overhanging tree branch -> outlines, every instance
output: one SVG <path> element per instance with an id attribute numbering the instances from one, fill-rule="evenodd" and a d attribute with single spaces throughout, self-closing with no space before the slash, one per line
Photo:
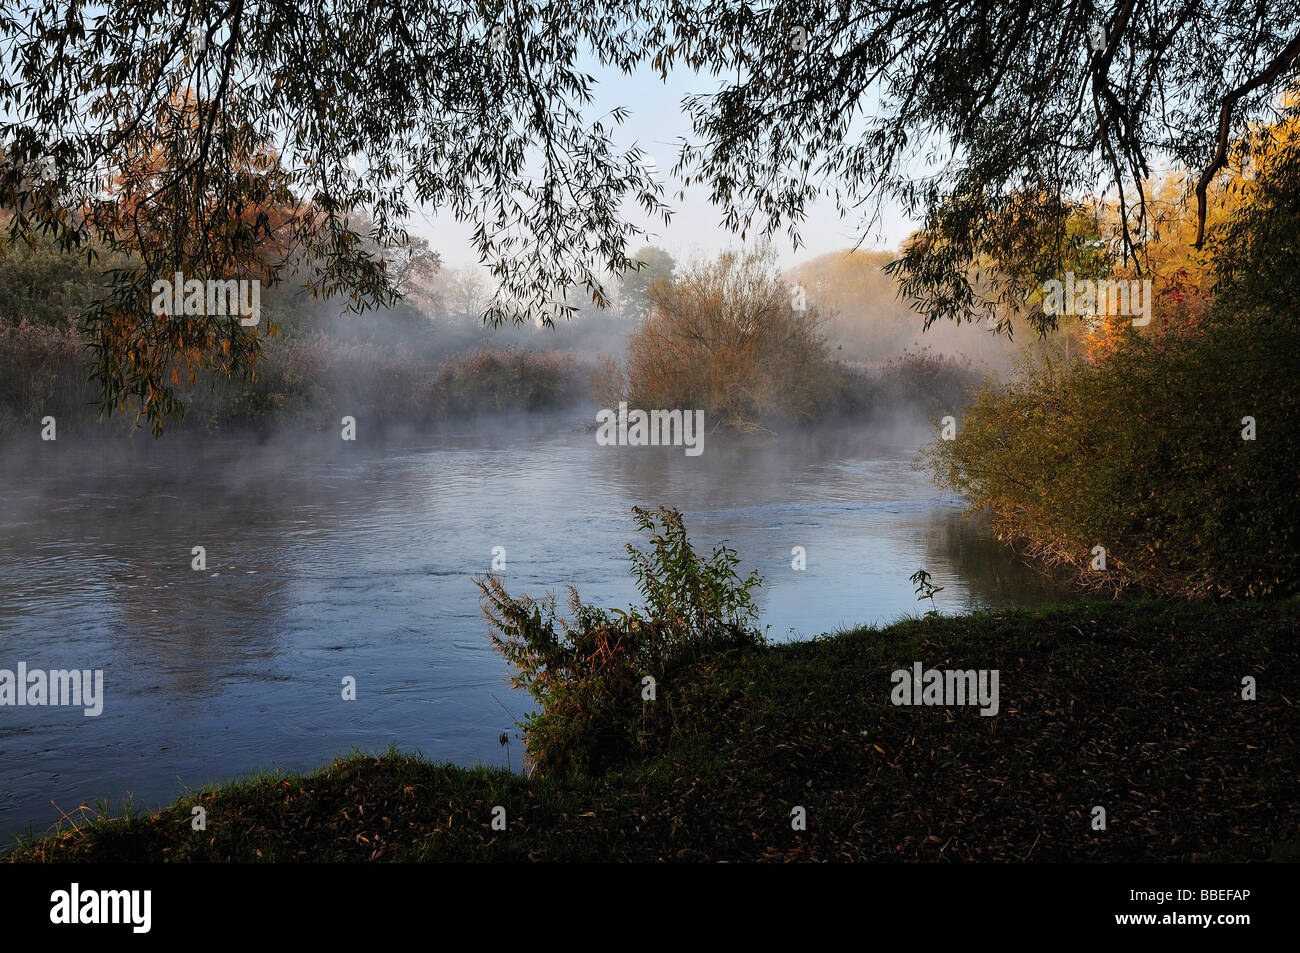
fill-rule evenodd
<path id="1" fill-rule="evenodd" d="M 1238 101 L 1281 76 L 1300 56 L 1300 33 L 1275 58 L 1265 69 L 1224 96 L 1220 108 L 1215 155 L 1211 162 L 1204 170 L 1198 180 L 1195 190 L 1197 201 L 1197 235 L 1194 246 L 1199 252 L 1204 246 L 1208 202 L 1207 197 L 1208 189 L 1215 176 L 1227 164 L 1227 154 L 1230 144 L 1232 111 Z"/>

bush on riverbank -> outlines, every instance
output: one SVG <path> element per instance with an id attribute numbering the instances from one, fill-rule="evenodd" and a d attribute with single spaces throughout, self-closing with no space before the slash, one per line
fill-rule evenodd
<path id="1" fill-rule="evenodd" d="M 483 347 L 448 360 L 441 365 L 432 385 L 432 403 L 442 417 L 456 417 L 507 411 L 539 411 L 576 406 L 590 400 L 590 379 L 596 368 L 595 359 L 571 352 Z"/>
<path id="2" fill-rule="evenodd" d="M 597 398 L 608 408 L 625 401 L 633 408 L 702 409 L 709 426 L 742 433 L 786 430 L 793 424 L 844 423 L 900 425 L 957 412 L 984 375 L 971 361 L 936 355 L 924 347 L 872 365 L 834 360 L 822 333 L 823 316 L 782 282 L 771 256 L 759 250 L 743 254 L 725 253 L 713 262 L 694 265 L 669 281 L 660 281 L 649 292 L 655 308 L 630 338 L 623 363 L 605 359 L 594 384 Z"/>
<path id="3" fill-rule="evenodd" d="M 773 420 L 819 420 L 834 401 L 837 372 L 819 328 L 820 318 L 815 309 L 792 299 L 791 292 L 781 280 L 769 252 L 722 253 L 716 260 L 685 268 L 671 280 L 658 282 L 649 290 L 653 309 L 628 341 L 624 366 L 609 366 L 597 396 L 610 408 L 625 400 L 632 407 L 702 409 L 709 421 L 739 432 L 764 430 Z"/>
<path id="4" fill-rule="evenodd" d="M 934 440 L 925 456 L 938 484 L 993 512 L 995 530 L 1047 564 L 1072 569 L 1084 585 L 1116 591 L 1132 584 L 1154 592 L 1191 597 L 1254 597 L 1292 593 L 1300 582 L 1300 436 L 1284 414 L 1300 397 L 1300 382 L 1293 369 L 1300 342 L 1295 330 L 1282 324 L 1220 314 L 1198 327 L 1171 325 L 1162 333 L 1145 337 L 1129 329 L 1103 359 L 1060 366 L 1048 362 L 1025 366 L 1020 377 L 1004 386 L 989 385 L 972 400 L 953 440 Z M 1105 548 L 1105 571 L 1093 568 L 1097 545 Z"/>
<path id="5" fill-rule="evenodd" d="M 98 389 L 88 381 L 90 356 L 79 334 L 71 326 L 55 327 L 24 321 L 14 325 L 0 324 L 0 435 L 13 433 L 24 427 L 39 427 L 42 417 L 53 416 L 65 426 L 93 415 L 93 410 L 87 410 L 98 395 Z"/>
<path id="6" fill-rule="evenodd" d="M 1115 591 L 1132 584 L 1157 593 L 1191 597 L 1251 598 L 1294 593 L 1300 586 L 1300 435 L 1289 417 L 1300 396 L 1300 330 L 1295 294 L 1295 249 L 1300 246 L 1300 138 L 1290 123 L 1269 129 L 1268 147 L 1229 179 L 1234 211 L 1213 229 L 1213 258 L 1188 246 L 1197 226 L 1190 207 L 1172 216 L 1151 254 L 1156 273 L 1151 327 L 1135 328 L 1126 315 L 1099 321 L 1087 360 L 1031 363 L 1006 386 L 989 385 L 974 399 L 952 440 L 935 440 L 926 455 L 937 483 L 992 511 L 996 530 L 1048 564 L 1071 568 L 1085 585 Z M 1104 547 L 1104 569 L 1096 557 Z"/>
<path id="7" fill-rule="evenodd" d="M 1300 681 L 1300 600 L 1246 604 L 1104 603 L 915 620 L 743 653 L 724 665 L 706 660 L 659 686 L 657 730 L 646 737 L 646 755 L 594 779 L 524 776 L 503 770 L 435 764 L 395 753 L 345 758 L 312 775 L 268 775 L 194 792 L 157 814 L 91 820 L 20 848 L 10 859 L 21 861 L 715 860 L 1108 861 L 1231 861 L 1300 859 L 1300 719 L 1289 690 Z M 982 717 L 972 708 L 894 707 L 889 672 L 916 662 L 939 668 L 999 668 L 1001 704 L 997 717 Z M 202 805 L 208 814 L 206 831 L 191 830 L 191 808 Z M 1258 678 L 1258 700 L 1241 699 L 1242 677 Z M 807 830 L 792 830 L 791 808 L 807 811 Z M 1093 807 L 1106 808 L 1107 830 L 1092 830 Z M 496 806 L 505 808 L 506 830 L 491 826 Z"/>
<path id="8" fill-rule="evenodd" d="M 533 695 L 540 708 L 523 722 L 525 745 L 535 765 L 544 773 L 599 773 L 637 748 L 637 739 L 654 729 L 656 685 L 705 658 L 763 645 L 763 635 L 753 626 L 759 612 L 752 598 L 762 581 L 755 572 L 743 579 L 734 571 L 739 557 L 723 544 L 706 559 L 698 556 L 688 540 L 680 513 L 662 506 L 655 512 L 633 507 L 637 527 L 652 536 L 647 553 L 627 545 L 633 573 L 646 604 L 623 612 L 581 603 L 576 588 L 569 587 L 571 620 L 557 618 L 554 596 L 537 601 L 527 597 L 511 598 L 495 575 L 477 581 L 493 644 L 518 672 L 512 683 Z"/>
<path id="9" fill-rule="evenodd" d="M 933 420 L 960 412 L 986 376 L 973 362 L 936 354 L 926 349 L 920 349 L 875 366 L 840 365 L 835 404 L 828 414 L 828 420 L 847 420 L 875 424 L 899 424 L 910 418 Z"/>

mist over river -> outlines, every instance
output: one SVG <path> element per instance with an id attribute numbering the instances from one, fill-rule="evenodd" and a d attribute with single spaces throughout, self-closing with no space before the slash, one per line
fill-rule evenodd
<path id="1" fill-rule="evenodd" d="M 343 442 L 337 429 L 290 439 L 139 437 L 110 444 L 62 434 L 55 443 L 26 438 L 0 446 L 0 669 L 103 669 L 103 713 L 96 718 L 70 707 L 0 707 L 0 838 L 45 831 L 64 812 L 103 798 L 156 808 L 186 790 L 263 768 L 313 769 L 349 751 L 397 747 L 460 763 L 506 765 L 497 737 L 530 707 L 507 683 L 509 668 L 490 646 L 472 577 L 490 569 L 494 547 L 505 547 L 507 589 L 539 596 L 575 584 L 584 600 L 619 607 L 636 600 L 624 545 L 638 540 L 629 507 L 664 503 L 682 509 L 692 542 L 703 552 L 724 538 L 766 580 L 758 598 L 772 639 L 799 638 L 921 611 L 908 578 L 920 566 L 934 574 L 941 611 L 1034 603 L 1063 595 L 992 540 L 985 520 L 963 518 L 961 500 L 940 493 L 911 465 L 924 434 L 840 430 L 776 439 L 706 439 L 702 456 L 687 456 L 681 447 L 600 447 L 587 425 L 572 414 L 457 425 L 440 433 L 377 441 Z M 356 677 L 356 701 L 340 697 L 345 676 Z M 791 568 L 795 546 L 806 548 L 807 569 Z M 206 569 L 190 568 L 196 545 L 206 549 Z M 519 769 L 518 741 L 509 755 Z"/>

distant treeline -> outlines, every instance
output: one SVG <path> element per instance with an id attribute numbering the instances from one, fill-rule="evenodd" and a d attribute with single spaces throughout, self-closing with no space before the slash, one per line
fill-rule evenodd
<path id="1" fill-rule="evenodd" d="M 268 341 L 253 380 L 227 379 L 209 372 L 180 388 L 187 415 L 173 428 L 206 431 L 288 425 L 316 430 L 336 426 L 343 415 L 366 415 L 385 423 L 429 427 L 450 419 L 484 414 L 572 409 L 596 401 L 592 384 L 602 376 L 595 356 L 582 351 L 510 347 L 478 347 L 458 353 L 424 353 L 372 343 L 347 343 L 316 336 Z M 23 322 L 16 325 L 0 323 L 0 435 L 38 426 L 43 418 L 53 415 L 61 433 L 92 427 L 124 432 L 136 426 L 133 417 L 116 413 L 98 421 L 98 386 L 87 376 L 92 355 L 75 327 L 56 328 Z M 877 366 L 832 362 L 828 369 L 826 400 L 806 422 L 854 420 L 879 424 L 917 423 L 959 411 L 982 377 L 969 363 L 917 351 Z M 796 420 L 780 415 L 764 419 L 775 430 Z M 672 399 L 663 407 L 688 406 Z"/>
<path id="2" fill-rule="evenodd" d="M 385 423 L 431 427 L 448 418 L 506 411 L 529 412 L 571 407 L 590 399 L 590 380 L 596 364 L 591 356 L 568 351 L 477 348 L 457 355 L 420 355 L 408 349 L 368 343 L 344 343 L 321 336 L 268 341 L 252 380 L 227 379 L 209 372 L 181 388 L 186 418 L 172 428 L 208 431 L 290 425 L 310 429 L 337 427 L 343 415 L 371 417 Z M 136 426 L 132 417 L 118 413 L 97 421 L 98 386 L 87 377 L 91 354 L 74 327 L 53 328 L 26 323 L 0 326 L 0 434 L 38 426 L 45 416 L 55 417 L 60 433 L 97 426 L 123 432 Z"/>
<path id="3" fill-rule="evenodd" d="M 348 414 L 417 428 L 475 414 L 570 409 L 593 400 L 609 407 L 626 398 L 639 407 L 703 409 L 713 426 L 736 431 L 771 430 L 833 420 L 915 425 L 957 411 L 982 378 L 971 362 L 922 350 L 881 352 L 870 362 L 857 350 L 831 349 L 817 306 L 795 305 L 769 254 L 730 254 L 679 271 L 665 255 L 656 274 L 629 276 L 613 309 L 582 309 L 572 322 L 552 328 L 483 325 L 486 288 L 464 269 L 428 280 L 392 309 L 352 315 L 334 301 L 315 299 L 291 282 L 264 289 L 258 335 L 263 353 L 250 378 L 176 366 L 177 393 L 186 410 L 184 419 L 168 426 L 201 431 L 280 426 L 328 428 Z M 16 246 L 0 268 L 0 433 L 13 433 L 53 415 L 62 433 L 91 425 L 124 432 L 138 425 L 129 403 L 98 421 L 100 390 L 90 376 L 94 356 L 75 324 L 105 290 L 112 261 L 62 254 L 48 247 Z M 857 258 L 856 265 L 876 274 L 880 263 Z"/>

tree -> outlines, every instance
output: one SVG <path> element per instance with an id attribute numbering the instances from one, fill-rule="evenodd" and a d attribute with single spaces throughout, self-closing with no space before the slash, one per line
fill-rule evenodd
<path id="1" fill-rule="evenodd" d="M 788 279 L 825 315 L 828 343 L 847 359 L 863 361 L 884 360 L 900 354 L 920 328 L 920 318 L 898 297 L 895 282 L 882 270 L 892 257 L 891 253 L 846 250 L 826 254 L 800 264 L 789 272 Z"/>
<path id="2" fill-rule="evenodd" d="M 677 262 L 667 252 L 655 246 L 647 245 L 638 250 L 631 258 L 635 265 L 623 274 L 621 280 L 622 302 L 624 313 L 640 321 L 649 315 L 652 306 L 651 292 L 658 283 L 672 281 Z"/>
<path id="3" fill-rule="evenodd" d="M 474 266 L 466 266 L 447 270 L 441 283 L 441 294 L 443 309 L 448 316 L 461 321 L 477 318 L 486 310 L 491 300 L 491 290 L 480 269 Z"/>
<path id="4" fill-rule="evenodd" d="M 162 335 L 140 300 L 156 278 L 225 276 L 231 264 L 244 265 L 251 237 L 243 213 L 262 198 L 301 207 L 282 232 L 284 258 L 306 269 L 313 294 L 346 294 L 357 311 L 393 303 L 398 282 L 381 250 L 407 244 L 402 224 L 418 200 L 477 222 L 473 241 L 501 286 L 491 320 L 550 320 L 575 309 L 565 298 L 574 287 L 605 304 L 597 269 L 619 273 L 629 264 L 623 248 L 633 229 L 619 213 L 626 198 L 654 214 L 664 207 L 637 150 L 615 151 L 608 119 L 589 121 L 580 114 L 593 80 L 576 66 L 580 50 L 599 32 L 602 55 L 616 63 L 635 59 L 612 34 L 605 4 L 575 14 L 560 6 L 518 8 L 456 0 L 422 2 L 245 0 L 197 4 L 183 0 L 129 0 L 89 7 L 78 0 L 57 0 L 37 5 L 5 0 L 0 6 L 0 110 L 6 162 L 0 172 L 0 204 L 14 210 L 8 241 L 52 233 L 63 249 L 87 249 L 94 238 L 130 252 L 138 264 L 86 324 L 106 405 L 133 404 L 155 424 L 181 409 L 169 380 L 178 353 L 194 368 L 214 365 L 229 373 L 248 372 L 258 353 L 253 332 L 227 323 L 179 320 Z M 118 202 L 124 213 L 92 220 L 75 211 L 95 203 Z M 259 149 L 274 162 L 251 176 L 243 157 Z M 166 156 L 165 171 L 140 165 L 139 155 Z"/>
<path id="5" fill-rule="evenodd" d="M 658 283 L 652 288 L 653 310 L 628 341 L 625 370 L 619 375 L 607 367 L 600 396 L 611 406 L 621 399 L 640 409 L 703 409 L 711 425 L 756 432 L 775 419 L 817 419 L 829 406 L 841 381 L 819 332 L 820 316 L 815 308 L 793 301 L 789 288 L 779 275 L 769 249 L 757 249 L 741 253 L 726 252 L 713 261 L 691 265 L 671 281 Z"/>
<path id="6" fill-rule="evenodd" d="M 1300 558 L 1300 499 L 1295 492 L 1300 440 L 1292 427 L 1279 426 L 1257 441 L 1256 426 L 1300 399 L 1294 367 L 1297 355 L 1295 258 L 1300 239 L 1296 154 L 1300 141 L 1294 121 L 1252 130 L 1246 162 L 1220 185 L 1226 193 L 1215 205 L 1232 211 L 1208 224 L 1217 252 L 1207 264 L 1190 239 L 1198 229 L 1194 211 L 1180 204 L 1161 222 L 1162 245 L 1151 250 L 1151 260 L 1164 292 L 1156 298 L 1153 324 L 1139 333 L 1126 318 L 1100 324 L 1086 360 L 1064 365 L 1028 361 L 1018 378 L 982 389 L 967 408 L 955 440 L 934 440 L 924 454 L 938 484 L 964 496 L 973 508 L 989 507 L 1000 537 L 1022 543 L 1029 554 L 1079 571 L 1084 583 L 1105 588 L 1135 584 L 1170 595 L 1253 597 L 1284 595 L 1295 590 Z M 1172 178 L 1152 182 L 1151 195 L 1168 194 L 1178 186 Z M 1094 572 L 1094 546 L 1105 546 L 1107 572 Z"/>
<path id="7" fill-rule="evenodd" d="M 1239 204 L 1233 216 L 1218 229 L 1219 245 L 1215 263 L 1219 283 L 1217 297 L 1224 306 L 1250 312 L 1257 319 L 1268 319 L 1294 331 L 1298 321 L 1296 302 L 1300 299 L 1300 274 L 1295 264 L 1300 257 L 1300 117 L 1293 115 L 1285 121 L 1256 127 L 1245 141 L 1245 163 L 1231 185 L 1239 192 Z M 1300 102 L 1300 93 L 1291 92 L 1289 104 L 1293 110 Z"/>
<path id="8" fill-rule="evenodd" d="M 241 182 L 237 154 L 251 142 L 274 147 L 285 188 L 315 213 L 295 219 L 288 238 L 315 271 L 318 291 L 348 293 L 358 308 L 390 302 L 398 290 L 382 256 L 370 255 L 349 212 L 365 208 L 378 247 L 401 244 L 402 225 L 417 200 L 475 223 L 474 244 L 500 285 L 489 320 L 547 321 L 572 314 L 575 288 L 599 306 L 608 301 L 600 274 L 623 275 L 629 266 L 627 204 L 667 218 L 668 210 L 639 149 L 617 152 L 610 134 L 627 110 L 593 120 L 583 114 L 594 80 L 579 67 L 584 56 L 620 72 L 647 64 L 664 76 L 679 66 L 724 80 L 718 90 L 686 101 L 697 142 L 684 144 L 676 166 L 684 183 L 703 182 L 735 231 L 797 232 L 810 199 L 829 191 L 844 214 L 888 197 L 924 224 L 893 268 L 925 318 L 1001 319 L 1080 252 L 1081 233 L 1069 228 L 1104 182 L 1120 208 L 1107 253 L 1141 267 L 1150 219 L 1144 183 L 1157 156 L 1195 171 L 1188 198 L 1198 200 L 1197 246 L 1205 244 L 1208 191 L 1251 121 L 1279 113 L 1276 93 L 1296 78 L 1300 33 L 1288 6 L 1239 0 L 1016 0 L 998 4 L 777 0 L 760 7 L 746 0 L 648 0 L 537 5 L 463 0 L 329 0 L 305 5 L 293 0 L 126 0 L 95 7 L 76 0 L 0 1 L 0 111 L 6 147 L 0 204 L 22 210 L 10 226 L 13 239 L 52 230 L 66 247 L 85 247 L 91 229 L 56 196 L 71 192 L 74 209 L 119 177 L 125 147 L 143 135 L 165 138 L 178 163 L 147 197 L 171 209 L 188 200 L 195 214 L 156 220 L 189 270 L 201 272 L 229 254 L 193 255 L 191 230 L 199 217 L 237 219 L 255 182 Z M 160 410 L 151 375 L 138 379 L 98 323 L 91 331 L 106 350 L 98 367 L 108 400 L 134 394 L 153 416 Z M 174 122 L 171 113 L 177 92 L 193 89 L 197 122 Z M 226 336 L 199 334 L 193 356 L 214 361 Z M 996 280 L 978 288 L 970 266 L 982 258 L 997 263 Z M 231 370 L 243 367 L 256 348 L 231 345 Z M 1040 331 L 1056 322 L 1040 310 L 1029 315 Z M 234 240 L 238 232 L 216 228 L 212 241 Z M 128 228 L 116 240 L 129 249 L 136 239 Z"/>
<path id="9" fill-rule="evenodd" d="M 937 318 L 994 319 L 1006 329 L 1006 316 L 1080 251 L 1080 234 L 1067 226 L 1082 213 L 1096 212 L 1090 199 L 1102 182 L 1120 207 L 1116 227 L 1104 246 L 1115 258 L 1142 266 L 1150 222 L 1145 182 L 1157 157 L 1194 169 L 1187 198 L 1199 200 L 1196 245 L 1205 243 L 1206 193 L 1250 120 L 1278 113 L 1277 93 L 1298 75 L 1300 33 L 1293 8 L 1235 0 L 1014 0 L 1004 3 L 848 3 L 831 0 L 790 0 L 762 6 L 718 0 L 691 9 L 697 27 L 684 22 L 688 4 L 673 5 L 672 28 L 652 56 L 664 75 L 676 65 L 735 79 L 687 103 L 700 142 L 684 150 L 678 170 L 703 181 L 741 233 L 761 222 L 765 233 L 786 227 L 796 238 L 805 207 L 819 192 L 830 191 L 845 214 L 883 197 L 897 200 L 924 228 L 892 268 L 931 325 Z M 997 280 L 981 291 L 972 284 L 970 265 L 982 256 L 998 263 Z M 1055 326 L 1055 317 L 1039 310 L 1030 315 L 1039 331 Z"/>

